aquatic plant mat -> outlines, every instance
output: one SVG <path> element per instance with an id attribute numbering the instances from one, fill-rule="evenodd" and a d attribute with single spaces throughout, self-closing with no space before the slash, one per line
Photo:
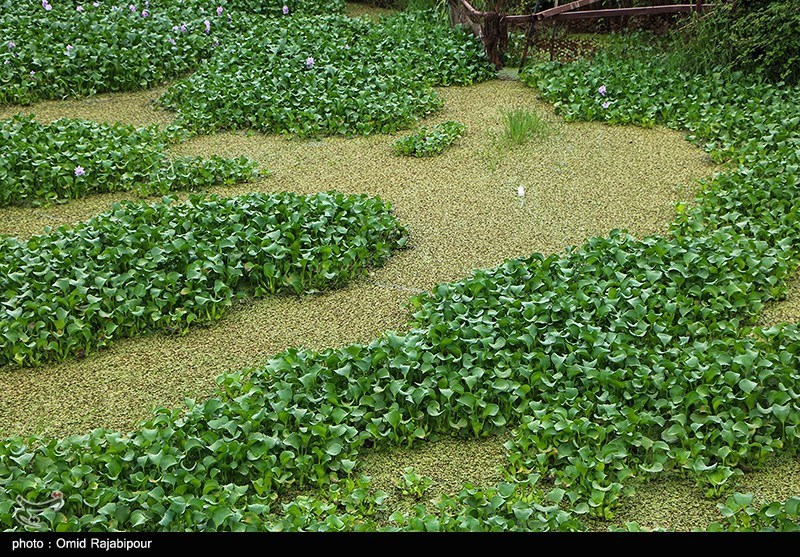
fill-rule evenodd
<path id="1" fill-rule="evenodd" d="M 450 120 L 463 122 L 468 130 L 457 145 L 436 158 L 411 159 L 394 155 L 391 143 L 402 134 L 304 140 L 242 132 L 198 137 L 173 147 L 173 156 L 196 155 L 247 156 L 272 172 L 258 182 L 208 190 L 218 195 L 233 196 L 255 191 L 313 193 L 330 189 L 378 196 L 392 203 L 400 223 L 410 226 L 410 249 L 398 253 L 366 279 L 330 293 L 301 297 L 276 297 L 244 303 L 211 327 L 191 330 L 184 336 L 157 335 L 121 341 L 90 358 L 30 369 L 0 369 L 0 434 L 65 435 L 102 427 L 127 430 L 158 406 L 179 407 L 185 398 L 212 395 L 215 377 L 223 372 L 258 365 L 289 346 L 321 348 L 368 341 L 386 330 L 403 330 L 408 317 L 405 305 L 410 297 L 437 284 L 466 277 L 473 269 L 494 267 L 506 259 L 536 252 L 556 253 L 591 236 L 604 236 L 614 228 L 626 229 L 636 236 L 665 232 L 677 201 L 694 198 L 698 179 L 709 176 L 716 168 L 702 151 L 683 141 L 681 134 L 661 128 L 649 129 L 578 123 L 564 125 L 531 89 L 512 81 L 493 81 L 465 88 L 440 88 L 445 109 L 419 126 Z M 161 91 L 102 95 L 80 101 L 50 101 L 27 107 L 0 108 L 3 119 L 18 112 L 35 113 L 41 122 L 67 117 L 140 125 L 169 123 L 169 114 L 152 106 Z M 82 221 L 109 209 L 112 202 L 133 197 L 129 193 L 95 195 L 60 205 L 0 208 L 0 233 L 26 238 L 50 228 Z M 547 138 L 509 149 L 499 145 L 503 111 L 519 107 L 535 110 L 554 128 Z M 525 189 L 524 200 L 517 195 L 520 185 Z"/>

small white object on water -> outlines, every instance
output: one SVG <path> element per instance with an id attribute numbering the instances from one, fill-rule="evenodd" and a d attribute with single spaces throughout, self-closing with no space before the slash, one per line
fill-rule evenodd
<path id="1" fill-rule="evenodd" d="M 517 193 L 520 199 L 520 204 L 521 208 L 524 204 L 525 194 L 525 189 L 521 184 L 519 187 L 518 185 Z"/>

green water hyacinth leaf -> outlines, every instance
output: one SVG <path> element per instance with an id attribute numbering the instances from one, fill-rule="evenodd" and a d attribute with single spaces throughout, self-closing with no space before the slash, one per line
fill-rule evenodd
<path id="1" fill-rule="evenodd" d="M 748 379 L 741 379 L 738 384 L 741 389 L 746 393 L 751 393 L 758 385 L 757 383 Z"/>

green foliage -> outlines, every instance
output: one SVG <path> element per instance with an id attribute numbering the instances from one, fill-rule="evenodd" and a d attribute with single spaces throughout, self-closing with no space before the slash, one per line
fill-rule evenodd
<path id="1" fill-rule="evenodd" d="M 796 397 L 781 394 L 794 379 L 790 367 L 796 365 L 794 349 L 782 344 L 797 334 L 794 328 L 764 330 L 765 344 L 744 337 L 735 328 L 750 321 L 763 302 L 782 295 L 784 278 L 796 266 L 798 237 L 796 191 L 800 161 L 797 143 L 800 132 L 800 88 L 779 88 L 735 73 L 703 75 L 678 72 L 669 53 L 660 53 L 656 47 L 639 47 L 629 44 L 631 57 L 620 57 L 618 49 L 597 56 L 593 63 L 542 64 L 526 69 L 522 79 L 535 86 L 568 119 L 600 119 L 610 123 L 665 124 L 690 130 L 690 139 L 702 145 L 718 161 L 734 158 L 742 166 L 715 178 L 695 208 L 680 207 L 671 238 L 662 240 L 665 254 L 688 241 L 695 246 L 718 244 L 721 251 L 714 255 L 704 249 L 685 260 L 694 268 L 671 295 L 659 296 L 668 312 L 683 305 L 679 293 L 686 287 L 695 295 L 705 292 L 700 307 L 708 308 L 708 321 L 700 313 L 685 321 L 692 312 L 680 308 L 678 318 L 645 320 L 665 329 L 657 336 L 666 343 L 658 352 L 667 353 L 668 340 L 674 333 L 694 342 L 707 337 L 681 355 L 670 355 L 670 362 L 683 362 L 681 376 L 667 377 L 662 385 L 671 392 L 693 393 L 681 401 L 684 410 L 669 411 L 673 424 L 658 435 L 648 433 L 647 450 L 654 460 L 639 464 L 640 472 L 653 473 L 673 469 L 676 463 L 694 474 L 709 496 L 718 496 L 739 472 L 737 465 L 795 446 L 797 429 L 783 430 L 786 418 L 797 409 Z M 770 412 L 775 431 L 758 436 L 763 441 L 752 445 L 749 435 L 766 423 L 752 415 L 735 418 L 740 409 L 752 412 L 747 400 L 763 385 L 762 364 L 778 371 L 772 361 L 791 362 L 779 384 L 784 385 L 755 406 Z M 716 272 L 728 253 L 743 249 L 755 267 L 778 265 L 761 277 L 740 275 L 719 281 Z M 744 407 L 737 403 L 721 413 L 713 401 L 725 391 L 744 398 Z M 551 457 L 522 458 L 519 467 L 550 467 Z M 707 420 L 712 418 L 726 444 L 709 443 Z M 618 490 L 623 480 L 614 481 L 606 465 L 599 484 Z M 701 382 L 678 387 L 673 381 L 689 381 L 693 368 L 705 371 Z M 716 302 L 706 297 L 717 288 L 730 292 L 726 302 Z M 744 365 L 750 376 L 731 375 L 727 362 Z M 644 285 L 669 274 L 666 268 L 645 275 Z M 669 270 L 679 269 L 682 258 L 666 254 Z M 538 445 L 521 433 L 521 452 Z M 631 457 L 627 448 L 614 460 L 615 467 Z M 665 369 L 647 356 L 650 380 L 655 369 Z M 663 396 L 651 392 L 656 407 L 666 408 Z M 711 279 L 706 285 L 691 285 L 691 277 Z M 685 435 L 680 452 L 667 447 Z M 598 510 L 606 506 L 607 496 L 597 493 Z M 575 474 L 568 465 L 560 473 Z M 670 334 L 669 322 L 679 327 Z M 650 286 L 641 286 L 636 290 L 644 293 Z M 629 474 L 627 465 L 618 472 Z M 640 392 L 647 392 L 648 379 Z M 539 421 L 530 421 L 534 430 Z"/>
<path id="2" fill-rule="evenodd" d="M 168 1 L 154 0 L 148 9 L 142 3 L 118 0 L 103 0 L 97 8 L 91 1 L 82 2 L 51 0 L 49 11 L 44 8 L 40 0 L 1 0 L 0 8 L 0 104 L 27 104 L 43 99 L 87 96 L 103 92 L 127 91 L 150 87 L 181 75 L 194 68 L 214 50 L 216 42 L 223 42 L 231 25 L 226 15 L 218 16 L 215 11 L 218 3 L 210 0 Z M 210 22 L 210 33 L 205 32 L 205 20 Z M 129 5 L 137 6 L 136 11 L 129 10 Z M 76 10 L 79 4 L 84 11 Z"/>
<path id="3" fill-rule="evenodd" d="M 501 141 L 509 145 L 521 145 L 536 137 L 543 137 L 548 133 L 549 129 L 548 125 L 544 122 L 538 114 L 524 109 L 502 110 L 503 132 L 501 136 Z"/>
<path id="4" fill-rule="evenodd" d="M 157 194 L 165 194 L 175 191 L 195 191 L 217 185 L 232 185 L 240 182 L 244 182 L 259 175 L 263 176 L 269 173 L 265 170 L 257 171 L 256 163 L 244 157 L 228 158 L 213 155 L 207 158 L 196 156 L 188 156 L 171 159 L 156 174 L 151 171 L 150 180 L 138 184 L 133 191 L 142 197 Z"/>
<path id="5" fill-rule="evenodd" d="M 410 127 L 416 119 L 440 108 L 442 102 L 432 89 L 433 85 L 467 84 L 486 79 L 492 75 L 480 44 L 463 31 L 450 29 L 443 21 L 428 12 L 395 15 L 381 24 L 339 16 L 281 19 L 237 18 L 237 41 L 222 45 L 216 54 L 193 75 L 174 84 L 161 100 L 164 106 L 175 110 L 179 121 L 190 130 L 203 133 L 226 129 L 251 128 L 266 132 L 286 132 L 306 136 L 341 134 L 389 133 Z"/>
<path id="6" fill-rule="evenodd" d="M 375 27 L 372 37 L 376 44 L 372 57 L 378 56 L 390 65 L 414 76 L 415 80 L 423 81 L 433 86 L 470 85 L 495 77 L 495 70 L 488 64 L 482 43 L 469 31 L 450 27 L 447 12 L 442 10 L 422 10 L 405 12 L 385 18 Z"/>
<path id="7" fill-rule="evenodd" d="M 778 277 L 790 271 L 765 242 L 735 240 L 729 229 L 707 238 L 686 238 L 676 244 L 665 238 L 634 239 L 615 233 L 608 239 L 591 239 L 586 246 L 562 258 L 537 256 L 507 263 L 492 271 L 481 271 L 467 281 L 437 288 L 432 297 L 420 297 L 415 322 L 431 333 L 421 345 L 440 346 L 436 359 L 441 386 L 434 422 L 468 436 L 499 432 L 507 422 L 522 422 L 508 445 L 512 477 L 535 472 L 553 478 L 568 491 L 575 510 L 610 517 L 628 477 L 670 470 L 688 474 L 710 488 L 725 483 L 731 469 L 742 463 L 757 463 L 776 451 L 796 445 L 800 413 L 783 394 L 798 377 L 790 348 L 739 336 L 742 326 L 750 322 Z M 773 412 L 776 403 L 793 415 L 790 430 Z M 760 374 L 769 368 L 769 388 Z M 772 266 L 757 272 L 765 260 Z M 751 262 L 739 258 L 746 252 Z"/>
<path id="8" fill-rule="evenodd" d="M 265 519 L 265 524 L 260 528 L 272 531 L 373 531 L 378 529 L 377 515 L 385 512 L 386 493 L 379 491 L 373 492 L 370 488 L 370 479 L 362 475 L 354 479 L 346 478 L 331 485 L 327 491 L 317 496 L 300 496 L 282 505 L 282 513 Z"/>
<path id="9" fill-rule="evenodd" d="M 369 3 L 371 3 L 377 6 L 391 7 L 393 9 L 400 11 L 415 11 L 439 9 L 445 6 L 444 0 L 375 0 Z"/>
<path id="10" fill-rule="evenodd" d="M 12 529 L 15 497 L 40 501 L 57 488 L 65 494 L 65 508 L 42 517 L 46 527 L 59 530 L 112 530 L 374 529 L 378 520 L 357 510 L 381 507 L 359 486 L 332 487 L 353 475 L 359 450 L 406 446 L 437 436 L 482 437 L 514 429 L 508 443 L 507 482 L 483 490 L 467 486 L 458 496 L 442 498 L 434 513 L 420 504 L 408 514 L 392 514 L 393 528 L 420 530 L 580 530 L 576 515 L 611 517 L 636 476 L 642 478 L 667 472 L 693 478 L 710 497 L 726 493 L 743 468 L 759 466 L 774 454 L 796 454 L 800 445 L 800 328 L 789 324 L 765 329 L 754 326 L 759 309 L 785 294 L 785 279 L 800 264 L 800 198 L 796 195 L 800 168 L 800 90 L 751 80 L 739 74 L 695 75 L 681 72 L 650 47 L 623 58 L 600 54 L 592 63 L 533 65 L 522 74 L 568 118 L 682 127 L 717 160 L 731 160 L 729 169 L 713 178 L 692 208 L 681 206 L 668 236 L 636 239 L 618 231 L 557 255 L 515 259 L 456 283 L 440 285 L 413 301 L 414 314 L 405 335 L 388 333 L 366 345 L 356 344 L 319 351 L 289 348 L 258 369 L 220 376 L 218 395 L 202 403 L 188 401 L 184 410 L 160 410 L 128 436 L 103 430 L 59 440 L 9 438 L 0 444 L 0 525 Z M 796 528 L 796 500 L 756 510 L 736 496 L 723 512 L 731 521 L 725 528 Z M 294 499 L 275 517 L 269 507 L 278 497 L 304 487 L 320 487 L 320 496 Z M 535 486 L 540 475 L 553 485 L 547 494 Z M 26 309 L 14 300 L 6 312 Z"/>
<path id="11" fill-rule="evenodd" d="M 167 145 L 181 138 L 179 131 L 173 128 L 162 131 L 156 126 L 137 128 L 120 124 L 110 125 L 81 120 L 60 119 L 50 124 L 42 124 L 29 117 L 18 116 L 12 119 L 0 121 L 0 137 L 4 142 L 0 154 L 0 207 L 72 199 L 95 193 L 135 190 L 143 195 L 180 190 L 193 190 L 220 184 L 230 184 L 246 181 L 257 174 L 255 163 L 245 158 L 227 159 L 216 156 L 210 158 L 188 157 L 171 160 L 166 154 Z"/>
<path id="12" fill-rule="evenodd" d="M 713 68 L 733 69 L 764 75 L 767 79 L 795 84 L 800 80 L 800 0 L 780 0 L 769 2 L 741 2 L 717 6 L 711 14 L 689 25 L 675 37 L 677 45 L 676 54 L 683 66 L 706 72 Z"/>
<path id="13" fill-rule="evenodd" d="M 650 126 L 660 123 L 690 132 L 689 139 L 701 145 L 718 161 L 746 155 L 751 158 L 777 153 L 792 154 L 795 149 L 794 138 L 800 129 L 800 87 L 778 87 L 737 72 L 717 72 L 710 74 L 696 74 L 679 71 L 669 53 L 664 53 L 658 46 L 641 45 L 635 37 L 616 48 L 598 54 L 593 62 L 581 61 L 572 64 L 550 63 L 527 66 L 521 77 L 525 83 L 536 87 L 547 101 L 552 103 L 567 120 L 599 120 L 614 124 L 631 124 Z M 629 51 L 627 56 L 618 55 L 622 49 Z"/>
<path id="14" fill-rule="evenodd" d="M 411 513 L 394 513 L 390 518 L 398 529 L 429 532 L 468 531 L 500 532 L 513 531 L 537 532 L 548 531 L 583 531 L 583 527 L 570 513 L 559 507 L 565 492 L 557 489 L 545 494 L 532 486 L 536 480 L 519 483 L 500 482 L 497 486 L 483 489 L 467 485 L 454 497 L 444 496 L 437 502 L 436 513 L 431 513 L 422 505 L 415 506 Z"/>
<path id="15" fill-rule="evenodd" d="M 271 514 L 261 520 L 257 528 L 273 531 L 389 531 L 407 530 L 436 532 L 459 531 L 581 531 L 585 528 L 567 511 L 560 507 L 565 491 L 556 489 L 545 493 L 535 487 L 536 479 L 518 483 L 502 482 L 493 487 L 483 488 L 466 485 L 454 496 L 444 495 L 437 500 L 433 508 L 418 503 L 408 512 L 395 512 L 390 515 L 385 503 L 387 497 L 384 492 L 371 490 L 369 477 L 359 476 L 353 480 L 348 478 L 335 483 L 315 496 L 301 496 L 281 505 L 282 513 Z"/>
<path id="16" fill-rule="evenodd" d="M 800 497 L 792 497 L 783 502 L 773 502 L 758 506 L 753 505 L 753 494 L 747 494 L 735 493 L 727 499 L 725 503 L 718 506 L 727 523 L 714 523 L 709 527 L 709 531 L 769 531 L 796 532 L 800 531 Z"/>
<path id="17" fill-rule="evenodd" d="M 412 134 L 397 140 L 393 144 L 393 148 L 396 154 L 405 156 L 428 157 L 439 154 L 461 137 L 466 129 L 466 125 L 453 121 L 447 121 L 433 126 L 430 128 L 424 127 Z"/>
<path id="18" fill-rule="evenodd" d="M 287 3 L 289 15 L 282 14 L 283 1 L 260 2 L 193 0 L 155 0 L 148 9 L 129 10 L 129 1 L 104 1 L 96 9 L 90 2 L 79 12 L 73 2 L 54 0 L 50 12 L 37 0 L 22 2 L 0 1 L 0 104 L 27 104 L 42 99 L 86 96 L 105 91 L 128 91 L 152 86 L 198 70 L 175 84 L 162 99 L 163 105 L 175 109 L 182 124 L 194 133 L 245 128 L 305 135 L 386 133 L 410 127 L 416 118 L 435 111 L 442 105 L 432 85 L 469 84 L 493 76 L 480 43 L 466 31 L 450 28 L 441 11 L 418 11 L 395 15 L 380 23 L 334 15 L 342 12 L 342 1 L 296 0 Z"/>
<path id="19" fill-rule="evenodd" d="M 432 479 L 426 476 L 421 476 L 415 471 L 413 467 L 407 467 L 402 471 L 404 472 L 401 480 L 394 482 L 397 488 L 403 496 L 412 497 L 418 500 L 421 499 L 433 483 Z"/>
<path id="20" fill-rule="evenodd" d="M 390 206 L 379 199 L 335 193 L 306 196 L 285 193 L 272 195 L 256 194 L 233 198 L 191 196 L 188 202 L 177 204 L 168 198 L 154 205 L 127 203 L 74 228 L 65 228 L 22 242 L 10 237 L 0 239 L 0 289 L 6 301 L 0 308 L 0 364 L 33 365 L 87 353 L 110 344 L 112 340 L 151 331 L 183 332 L 192 324 L 218 320 L 235 299 L 250 295 L 260 296 L 288 291 L 296 294 L 338 286 L 363 273 L 368 265 L 378 265 L 405 242 L 406 232 L 390 214 Z"/>
<path id="21" fill-rule="evenodd" d="M 217 3 L 227 9 L 279 18 L 295 15 L 315 15 L 338 14 L 343 12 L 345 5 L 344 0 L 221 0 Z M 288 9 L 288 13 L 284 14 L 284 6 Z"/>

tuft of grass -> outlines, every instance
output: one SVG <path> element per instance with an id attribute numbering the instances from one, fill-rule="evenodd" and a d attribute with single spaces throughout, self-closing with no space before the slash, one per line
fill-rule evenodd
<path id="1" fill-rule="evenodd" d="M 550 125 L 542 119 L 537 113 L 522 109 L 502 110 L 503 133 L 500 138 L 502 142 L 507 145 L 520 145 L 525 143 L 532 139 L 546 137 L 550 131 Z"/>

